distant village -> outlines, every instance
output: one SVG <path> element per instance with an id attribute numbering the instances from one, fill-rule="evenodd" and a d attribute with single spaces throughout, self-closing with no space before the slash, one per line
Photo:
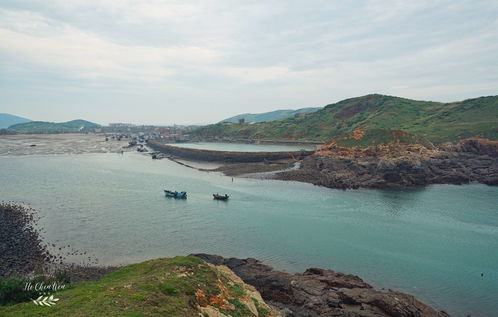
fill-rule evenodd
<path id="1" fill-rule="evenodd" d="M 120 140 L 121 139 L 130 139 L 139 142 L 145 142 L 149 140 L 158 140 L 166 142 L 172 142 L 179 143 L 192 141 L 192 138 L 188 132 L 198 127 L 199 126 L 186 126 L 182 125 L 164 126 L 142 125 L 137 125 L 129 123 L 109 123 L 109 125 L 98 128 L 91 129 L 91 132 L 109 134 L 110 137 Z"/>

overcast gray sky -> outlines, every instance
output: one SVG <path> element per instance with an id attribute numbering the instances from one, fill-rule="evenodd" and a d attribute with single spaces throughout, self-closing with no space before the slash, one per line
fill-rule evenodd
<path id="1" fill-rule="evenodd" d="M 0 0 L 0 111 L 23 116 L 36 120 L 63 121 L 80 118 L 104 124 L 111 122 L 125 122 L 159 124 L 211 123 L 239 113 L 326 105 L 347 98 L 373 93 L 380 93 L 425 100 L 452 101 L 485 95 L 498 95 L 498 1 L 410 0 L 317 1 L 265 0 L 258 1 L 204 0 L 200 1 L 118 0 Z"/>

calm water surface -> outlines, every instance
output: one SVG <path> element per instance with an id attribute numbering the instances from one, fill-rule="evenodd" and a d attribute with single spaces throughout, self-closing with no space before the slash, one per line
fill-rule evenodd
<path id="1" fill-rule="evenodd" d="M 40 211 L 44 240 L 60 244 L 69 244 L 76 249 L 89 251 L 104 264 L 129 263 L 151 258 L 201 252 L 240 257 L 255 257 L 280 269 L 298 272 L 310 266 L 328 268 L 358 275 L 378 287 L 387 287 L 412 294 L 433 306 L 463 316 L 469 313 L 478 316 L 498 316 L 498 188 L 481 185 L 455 186 L 446 185 L 432 186 L 424 189 L 339 191 L 298 183 L 232 178 L 186 168 L 167 160 L 156 161 L 135 153 L 125 155 L 111 154 L 0 157 L 0 200 L 23 201 Z M 167 199 L 163 196 L 163 188 L 189 191 L 188 200 Z M 215 192 L 231 194 L 229 202 L 212 201 L 211 194 Z"/>
<path id="2" fill-rule="evenodd" d="M 314 150 L 316 146 L 310 145 L 280 145 L 258 144 L 229 143 L 213 142 L 196 142 L 194 143 L 175 143 L 170 145 L 178 147 L 200 149 L 223 151 L 253 152 L 270 152 L 287 151 L 310 150 Z"/>

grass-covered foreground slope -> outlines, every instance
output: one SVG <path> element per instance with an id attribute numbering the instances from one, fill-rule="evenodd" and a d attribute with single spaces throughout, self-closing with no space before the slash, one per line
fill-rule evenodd
<path id="1" fill-rule="evenodd" d="M 17 132 L 18 133 L 23 133 L 27 134 L 32 133 L 61 133 L 78 132 L 86 128 L 87 129 L 99 128 L 101 125 L 84 120 L 74 120 L 66 122 L 60 123 L 38 121 L 33 121 L 25 123 L 21 123 L 9 126 L 9 129 Z"/>
<path id="2" fill-rule="evenodd" d="M 225 267 L 211 265 L 196 257 L 177 257 L 169 259 L 156 259 L 124 267 L 104 277 L 98 282 L 82 282 L 73 285 L 68 289 L 55 293 L 54 297 L 59 299 L 56 305 L 49 307 L 35 305 L 32 301 L 10 306 L 0 306 L 0 316 L 120 316 L 136 317 L 143 316 L 276 316 L 275 312 L 264 303 L 259 294 L 253 287 L 246 284 L 231 271 Z"/>
<path id="3" fill-rule="evenodd" d="M 224 137 L 236 139 L 269 140 L 290 140 L 327 142 L 334 138 L 339 139 L 339 144 L 348 145 L 360 145 L 364 146 L 387 143 L 401 136 L 411 143 L 418 143 L 422 140 L 427 140 L 433 143 L 439 143 L 471 137 L 480 137 L 498 140 L 498 96 L 480 97 L 459 102 L 445 103 L 412 100 L 397 97 L 374 94 L 361 97 L 344 100 L 337 103 L 328 105 L 319 111 L 294 118 L 269 122 L 249 124 L 220 123 L 203 127 L 192 132 L 192 134 L 207 137 Z M 354 131 L 362 131 L 359 138 L 349 138 Z"/>

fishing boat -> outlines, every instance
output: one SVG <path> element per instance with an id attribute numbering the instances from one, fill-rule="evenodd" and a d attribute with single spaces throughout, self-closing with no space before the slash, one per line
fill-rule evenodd
<path id="1" fill-rule="evenodd" d="M 181 192 L 166 190 L 164 190 L 165 194 L 166 197 L 170 197 L 174 198 L 185 199 L 187 198 L 187 193 L 183 191 Z"/>
<path id="2" fill-rule="evenodd" d="M 226 195 L 213 194 L 213 199 L 218 200 L 223 200 L 225 201 L 229 199 L 229 195 L 225 194 Z"/>

